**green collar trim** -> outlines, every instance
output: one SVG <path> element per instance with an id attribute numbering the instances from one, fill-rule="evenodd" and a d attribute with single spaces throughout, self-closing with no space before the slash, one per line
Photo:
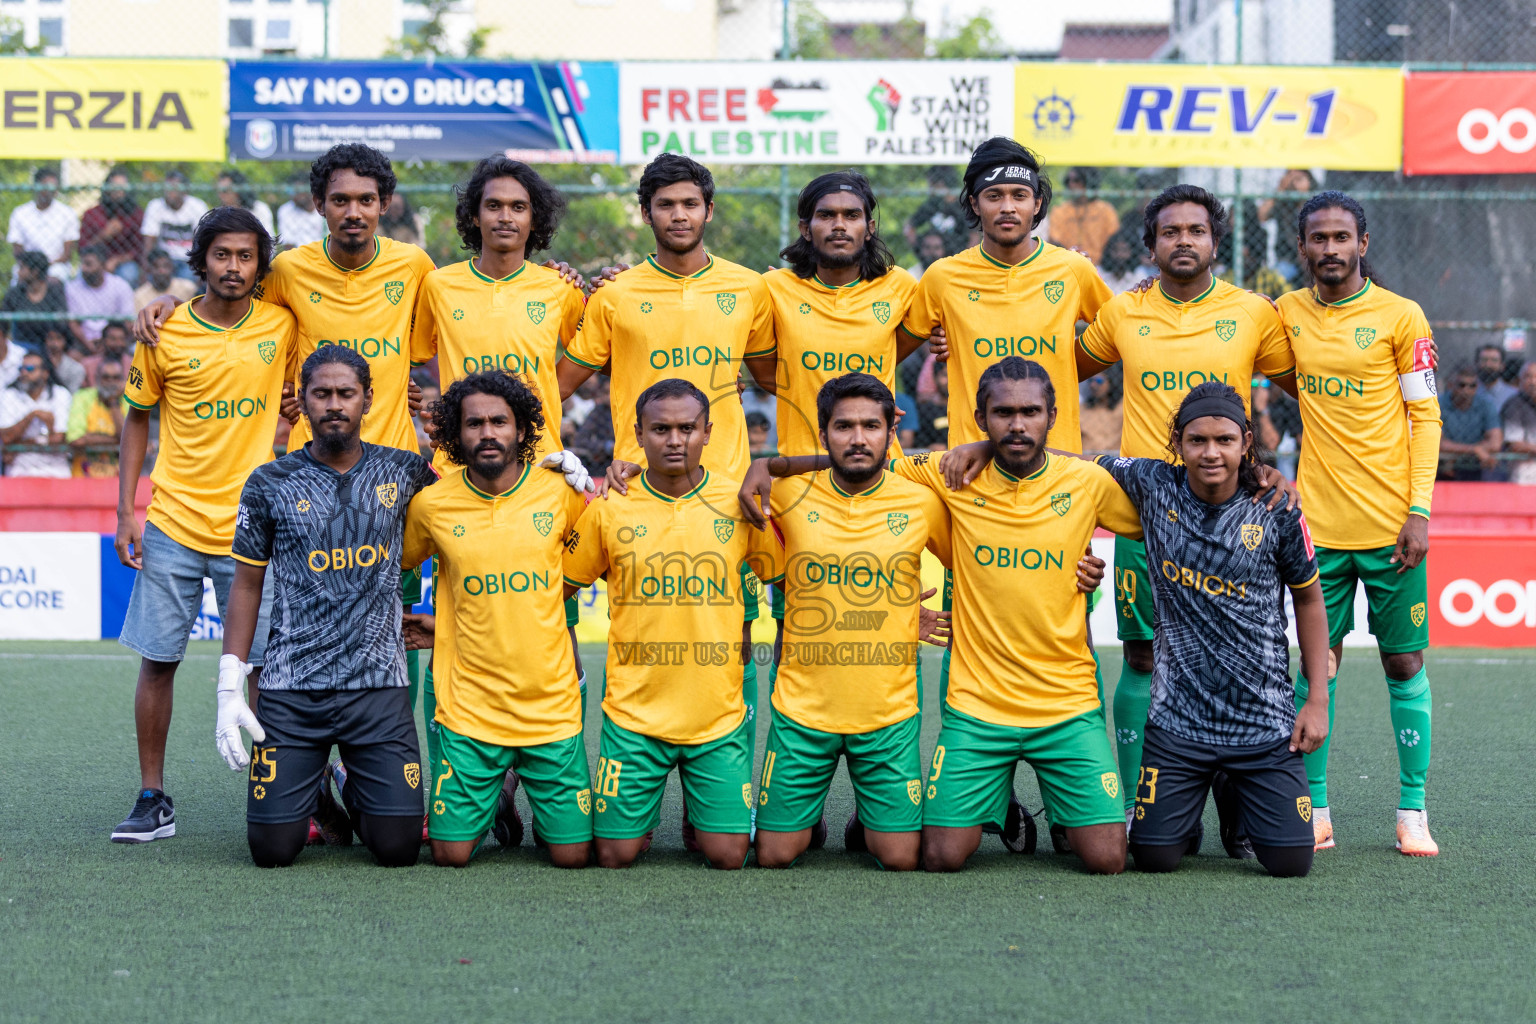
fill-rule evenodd
<path id="1" fill-rule="evenodd" d="M 519 265 L 518 269 L 503 278 L 497 279 L 489 277 L 476 266 L 474 257 L 467 262 L 474 276 L 487 283 L 502 283 L 510 281 L 519 276 L 529 265 L 526 259 Z"/>
<path id="2" fill-rule="evenodd" d="M 676 280 L 691 279 L 697 279 L 703 277 L 713 266 L 713 256 L 708 254 L 706 266 L 699 271 L 691 275 L 680 275 L 667 270 L 658 264 L 653 253 L 647 256 L 646 261 L 658 272 L 668 278 Z"/>
<path id="3" fill-rule="evenodd" d="M 199 317 L 192 309 L 193 304 L 204 295 L 199 295 L 190 300 L 186 304 L 188 314 L 195 323 L 210 332 L 219 333 L 236 330 L 243 326 L 249 319 L 254 311 L 254 301 L 249 304 L 246 314 L 235 324 L 227 328 L 213 324 Z"/>
<path id="4" fill-rule="evenodd" d="M 338 264 L 335 260 L 331 258 L 328 249 L 329 235 L 322 242 L 322 251 L 328 261 L 334 267 L 344 273 L 352 273 L 365 270 L 373 264 L 383 249 L 376 233 L 373 239 L 374 245 L 374 254 L 365 264 L 355 270 L 350 270 Z"/>
<path id="5" fill-rule="evenodd" d="M 469 477 L 468 470 L 465 470 L 463 477 L 467 487 L 475 494 L 485 499 L 490 500 L 507 497 L 515 493 L 528 477 L 530 468 L 528 463 L 524 463 L 522 471 L 516 483 L 506 491 L 495 495 L 488 493 L 475 486 Z"/>
<path id="6" fill-rule="evenodd" d="M 1316 301 L 1322 306 L 1340 307 L 1353 302 L 1365 295 L 1372 288 L 1372 281 L 1367 279 L 1365 285 L 1357 292 L 1337 302 L 1332 303 L 1322 300 L 1315 285 L 1312 292 Z"/>
<path id="7" fill-rule="evenodd" d="M 1216 287 L 1217 279 L 1213 273 L 1210 285 L 1199 295 L 1189 300 L 1180 300 L 1171 296 L 1164 290 L 1160 278 L 1158 284 L 1158 290 L 1166 300 L 1175 305 L 1190 305 L 1199 303 L 1211 295 Z"/>
<path id="8" fill-rule="evenodd" d="M 1038 479 L 1044 474 L 1050 463 L 1050 455 L 1048 451 L 1041 468 L 1027 477 L 1022 478 L 1014 476 L 1005 470 L 994 460 L 992 464 L 998 473 L 1006 480 L 1012 483 L 1018 483 L 1022 481 L 1030 481 Z"/>
<path id="9" fill-rule="evenodd" d="M 1005 269 L 1013 269 L 1027 265 L 1034 260 L 1043 252 L 1044 244 L 1043 239 L 1036 238 L 1037 245 L 1034 251 L 1018 264 L 1007 264 L 991 256 L 979 244 L 976 249 L 986 261 L 997 267 Z"/>
<path id="10" fill-rule="evenodd" d="M 709 472 L 704 469 L 704 474 L 699 484 L 682 496 L 675 498 L 658 492 L 651 486 L 645 473 L 641 473 L 641 481 L 647 491 L 657 498 L 665 502 L 670 503 L 687 500 L 697 495 L 709 481 Z"/>
<path id="11" fill-rule="evenodd" d="M 844 285 L 838 286 L 829 284 L 821 279 L 818 274 L 813 274 L 811 280 L 816 284 L 828 290 L 833 291 L 853 288 L 862 283 L 862 277 L 857 277 Z"/>
<path id="12" fill-rule="evenodd" d="M 856 498 L 871 495 L 878 491 L 884 484 L 888 475 L 883 469 L 879 481 L 872 487 L 856 495 L 845 491 L 839 486 L 829 470 L 828 479 L 833 490 L 839 495 L 846 498 Z"/>

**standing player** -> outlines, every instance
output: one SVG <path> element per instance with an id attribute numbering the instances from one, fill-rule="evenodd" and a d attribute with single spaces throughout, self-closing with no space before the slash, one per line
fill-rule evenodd
<path id="1" fill-rule="evenodd" d="M 437 480 L 429 464 L 416 453 L 362 442 L 360 433 L 372 399 L 371 368 L 363 357 L 343 346 L 323 346 L 303 361 L 299 394 L 312 441 L 252 473 L 242 492 L 234 548 L 237 566 L 219 670 L 218 747 L 232 770 L 249 766 L 248 844 L 258 867 L 291 865 L 305 844 L 311 815 L 327 820 L 330 775 L 335 777 L 347 817 L 341 820 L 341 843 L 349 843 L 354 829 L 383 867 L 414 865 L 419 853 L 422 805 L 419 748 L 409 695 L 398 597 L 402 538 L 407 508 L 416 493 Z M 255 623 L 256 602 L 270 565 L 275 584 L 271 651 L 254 717 L 238 696 Z M 332 745 L 338 746 L 347 767 L 326 768 Z M 243 725 L 255 741 L 248 757 L 238 735 Z"/>
<path id="2" fill-rule="evenodd" d="M 417 497 L 407 515 L 402 561 L 411 566 L 436 557 L 436 622 L 434 659 L 437 693 L 432 793 L 429 814 L 433 859 L 440 865 L 464 867 L 493 823 L 504 845 L 516 845 L 521 836 L 508 771 L 513 768 L 526 787 L 539 830 L 557 867 L 584 867 L 589 860 L 592 834 L 590 781 L 582 733 L 582 710 L 571 648 L 564 634 L 562 555 L 585 503 L 580 492 L 566 487 L 559 477 L 532 469 L 543 428 L 541 398 L 519 378 L 497 369 L 458 378 L 434 407 L 432 436 L 450 469 L 441 482 Z"/>
<path id="3" fill-rule="evenodd" d="M 1317 284 L 1280 297 L 1279 310 L 1292 335 L 1304 430 L 1297 480 L 1313 524 L 1333 655 L 1341 660 L 1343 638 L 1352 628 L 1356 581 L 1364 584 L 1386 682 L 1400 770 L 1396 847 L 1406 855 L 1435 856 L 1439 850 L 1427 827 L 1424 791 L 1431 750 L 1431 698 L 1422 652 L 1428 643 L 1426 552 L 1431 499 L 1441 430 L 1434 380 L 1432 331 L 1419 305 L 1376 284 L 1366 259 L 1369 237 L 1364 209 L 1347 194 L 1330 190 L 1311 197 L 1298 214 L 1298 249 Z M 1316 845 L 1322 850 L 1334 846 L 1326 783 L 1328 741 L 1307 758 Z M 1315 677 L 1297 680 L 1297 700 L 1304 700 Z M 1336 677 L 1328 678 L 1330 714 Z"/>
<path id="4" fill-rule="evenodd" d="M 710 865 L 724 870 L 742 867 L 748 853 L 751 822 L 752 727 L 743 698 L 743 664 L 751 648 L 739 644 L 749 562 L 762 569 L 763 533 L 739 527 L 733 510 L 739 481 L 700 464 L 713 430 L 708 397 L 689 381 L 673 378 L 648 386 L 636 401 L 634 435 L 647 461 L 641 485 L 589 505 L 568 545 L 565 569 L 567 595 L 606 575 L 611 621 L 599 762 L 593 789 L 595 846 L 599 865 L 612 868 L 629 866 L 647 844 L 647 833 L 655 828 L 668 773 L 677 767 L 685 795 L 685 814 Z"/>
<path id="5" fill-rule="evenodd" d="M 1178 184 L 1164 190 L 1148 204 L 1144 214 L 1144 243 L 1160 271 L 1156 287 L 1114 295 L 1076 344 L 1078 375 L 1086 380 L 1119 360 L 1124 368 L 1124 419 L 1120 455 L 1129 458 L 1173 458 L 1167 446 L 1167 423 L 1183 396 L 1193 387 L 1210 379 L 1227 383 L 1247 404 L 1254 373 L 1261 373 L 1294 396 L 1295 364 L 1287 338 L 1275 309 L 1267 300 L 1214 277 L 1211 268 L 1217 248 L 1229 229 L 1228 213 L 1216 197 L 1198 186 Z M 1117 536 L 1114 576 L 1118 634 L 1124 645 L 1124 662 L 1114 696 L 1114 718 L 1121 776 L 1129 781 L 1139 770 L 1153 667 L 1153 598 L 1146 553 L 1141 541 Z M 1136 794 L 1127 786 L 1124 793 L 1128 826 Z M 1235 847 L 1235 836 L 1224 831 L 1223 840 Z"/>
<path id="6" fill-rule="evenodd" d="M 1312 807 L 1301 756 L 1316 749 L 1327 731 L 1327 696 L 1320 687 L 1298 708 L 1289 676 L 1289 649 L 1281 584 L 1290 588 L 1304 670 L 1321 675 L 1327 665 L 1327 619 L 1311 540 L 1300 510 L 1271 510 L 1248 499 L 1260 490 L 1252 429 L 1240 390 L 1218 380 L 1197 384 L 1177 406 L 1166 452 L 1183 465 L 1160 458 L 1099 457 L 1143 515 L 1146 557 L 1161 568 L 1152 579 L 1159 614 L 1150 711 L 1129 845 L 1139 871 L 1173 871 L 1198 831 L 1206 794 L 1218 772 L 1225 775 L 1257 859 L 1272 876 L 1297 877 L 1307 874 L 1313 860 Z"/>
<path id="7" fill-rule="evenodd" d="M 207 292 L 180 308 L 165 322 L 159 347 L 139 346 L 123 394 L 131 407 L 124 418 L 119 456 L 120 480 L 116 550 L 123 564 L 138 570 L 119 642 L 141 655 L 134 709 L 142 787 L 132 813 L 111 833 L 114 842 L 144 842 L 175 835 L 173 800 L 164 792 L 165 747 L 171 716 L 174 678 L 203 599 L 203 577 L 211 579 L 219 608 L 228 617 L 230 588 L 236 572 L 231 553 L 240 489 L 250 471 L 272 459 L 272 444 L 285 384 L 294 364 L 297 331 L 291 313 L 252 297 L 272 259 L 272 240 L 250 212 L 227 207 L 204 215 L 194 230 L 188 263 L 205 283 Z M 150 409 L 161 408 L 159 451 L 152 477 L 154 492 L 142 532 L 134 516 L 134 496 L 148 445 Z M 259 674 L 265 655 L 270 589 L 253 608 L 247 659 Z"/>
<path id="8" fill-rule="evenodd" d="M 805 489 L 780 484 L 774 505 L 771 582 L 786 589 L 785 635 L 759 792 L 757 855 L 762 867 L 789 867 L 810 845 L 840 756 L 846 757 L 857 809 L 844 834 L 850 850 L 868 850 L 886 870 L 914 870 L 919 864 L 923 792 L 917 665 L 921 584 L 920 559 L 925 545 L 948 564 L 949 517 L 941 499 L 930 490 L 886 472 L 896 405 L 888 387 L 870 374 L 854 373 L 829 380 L 817 396 L 820 445 L 828 454 L 832 469 L 815 475 Z"/>

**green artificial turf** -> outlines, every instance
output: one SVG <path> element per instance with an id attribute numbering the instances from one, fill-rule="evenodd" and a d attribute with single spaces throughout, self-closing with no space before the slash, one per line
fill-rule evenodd
<path id="1" fill-rule="evenodd" d="M 381 869 L 361 849 L 307 849 L 293 868 L 265 872 L 250 865 L 244 839 L 244 781 L 220 762 L 213 745 L 215 645 L 196 643 L 180 677 L 166 774 L 180 829 L 175 838 L 141 847 L 110 844 L 107 834 L 132 806 L 137 780 L 131 701 L 136 662 L 115 644 L 0 643 L 0 1020 L 9 1021 L 662 1021 L 1347 1021 L 1530 1020 L 1536 1017 L 1536 876 L 1525 796 L 1536 751 L 1536 654 L 1429 651 L 1436 731 L 1428 810 L 1441 857 L 1412 861 L 1392 851 L 1397 776 L 1382 677 L 1372 652 L 1350 651 L 1340 679 L 1331 791 L 1339 848 L 1320 854 L 1311 878 L 1281 882 L 1219 855 L 1213 813 L 1207 812 L 1207 852 L 1170 876 L 1084 877 L 1073 860 L 1047 854 L 1017 858 L 989 836 L 966 872 L 948 877 L 888 874 L 840 849 L 852 795 L 841 771 L 828 806 L 832 840 L 791 871 L 710 872 L 681 850 L 675 778 L 653 851 L 627 872 L 553 870 L 530 847 L 504 852 L 492 841 L 468 869 Z M 1032 773 L 1018 774 L 1020 796 L 1039 808 Z M 923 748 L 931 752 L 938 716 L 929 702 Z M 1106 688 L 1112 690 L 1120 662 L 1105 655 Z"/>

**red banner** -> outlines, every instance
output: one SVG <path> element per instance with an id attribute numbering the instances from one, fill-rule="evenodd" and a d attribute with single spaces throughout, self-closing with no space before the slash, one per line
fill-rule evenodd
<path id="1" fill-rule="evenodd" d="M 1527 535 L 1515 537 L 1432 536 L 1428 567 L 1430 639 L 1433 646 L 1536 647 L 1536 540 Z"/>
<path id="2" fill-rule="evenodd" d="M 1437 73 L 1408 73 L 1405 86 L 1403 166 L 1407 175 L 1536 173 L 1536 73 L 1518 72 Z"/>

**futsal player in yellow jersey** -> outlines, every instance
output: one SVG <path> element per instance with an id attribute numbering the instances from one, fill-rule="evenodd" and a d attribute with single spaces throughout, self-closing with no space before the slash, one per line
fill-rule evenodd
<path id="1" fill-rule="evenodd" d="M 116 551 L 122 563 L 138 570 L 119 642 L 141 655 L 134 712 L 142 784 L 132 813 L 112 832 L 112 841 L 140 843 L 175 835 L 174 806 L 164 789 L 164 762 L 175 674 L 203 600 L 203 578 L 211 579 L 221 613 L 226 610 L 235 567 L 231 552 L 241 490 L 250 471 L 274 458 L 272 447 L 284 386 L 296 366 L 297 329 L 289 311 L 251 298 L 272 258 L 273 240 L 248 210 L 220 207 L 198 222 L 188 261 L 206 284 L 206 292 L 175 310 L 161 327 L 159 346 L 139 345 L 123 393 L 129 405 L 122 430 Z M 142 532 L 134 516 L 134 495 L 147 449 L 150 409 L 160 408 L 159 450 L 152 477 L 153 495 Z M 263 596 L 249 663 L 256 666 L 252 687 L 263 663 L 271 601 L 270 585 Z"/>
<path id="2" fill-rule="evenodd" d="M 1352 628 L 1356 581 L 1364 584 L 1369 605 L 1369 626 L 1376 639 L 1389 693 L 1389 705 L 1400 770 L 1396 845 L 1403 854 L 1433 857 L 1439 850 L 1427 827 L 1424 787 L 1430 760 L 1432 703 L 1422 651 L 1428 645 L 1427 578 L 1428 523 L 1441 432 L 1431 329 L 1419 305 L 1376 284 L 1366 259 L 1369 237 L 1364 209 L 1347 194 L 1331 190 L 1312 197 L 1299 211 L 1298 251 L 1312 273 L 1316 288 L 1289 292 L 1277 301 L 1296 356 L 1303 435 L 1297 478 L 1315 541 L 1335 663 L 1343 657 L 1342 640 Z M 1319 850 L 1335 845 L 1326 789 L 1327 741 L 1306 759 L 1312 794 L 1314 832 Z M 1313 680 L 1297 678 L 1297 701 L 1303 701 Z"/>
<path id="3" fill-rule="evenodd" d="M 1058 447 L 1076 450 L 1080 445 L 1077 375 L 1074 354 L 1077 321 L 1092 321 L 1111 293 L 1087 258 L 1034 237 L 1033 230 L 1048 213 L 1051 192 L 1036 155 L 1012 140 L 995 136 L 976 149 L 964 174 L 967 220 L 984 234 L 981 245 L 933 263 L 924 273 L 901 329 L 920 340 L 941 325 L 948 339 L 950 446 L 983 439 L 970 406 L 983 370 L 1006 356 L 1030 358 L 1046 368 L 1061 399 L 1053 439 Z"/>
<path id="4" fill-rule="evenodd" d="M 1228 214 L 1217 197 L 1197 186 L 1179 183 L 1164 190 L 1145 207 L 1143 242 L 1158 266 L 1159 284 L 1143 291 L 1125 292 L 1108 300 L 1077 343 L 1078 375 L 1084 380 L 1121 361 L 1124 375 L 1123 430 L 1119 454 L 1126 457 L 1173 459 L 1168 449 L 1168 422 L 1190 389 L 1210 379 L 1230 384 L 1248 406 L 1252 380 L 1258 372 L 1289 393 L 1295 394 L 1295 360 L 1278 314 L 1268 300 L 1216 278 L 1211 269 L 1217 247 L 1230 229 Z M 1134 778 L 1139 768 L 1151 694 L 1154 607 L 1143 542 L 1118 536 L 1114 569 L 1117 632 L 1124 645 L 1122 671 L 1114 693 L 1113 706 L 1121 778 Z M 1124 796 L 1127 821 L 1136 803 L 1134 787 L 1127 787 Z"/>
<path id="5" fill-rule="evenodd" d="M 648 467 L 638 483 L 588 506 L 568 544 L 564 570 L 568 595 L 606 575 L 611 619 L 599 765 L 593 787 L 597 861 L 604 867 L 623 867 L 635 861 L 657 823 L 667 776 L 678 767 L 686 800 L 686 812 L 709 864 L 721 869 L 740 869 L 748 853 L 752 805 L 750 723 L 743 697 L 743 661 L 749 653 L 740 642 L 748 568 L 763 569 L 764 534 L 740 524 L 735 513 L 738 480 L 707 468 L 705 454 L 712 435 L 708 397 L 691 382 L 674 378 L 658 382 L 640 394 L 632 434 L 644 447 Z"/>
<path id="6" fill-rule="evenodd" d="M 413 498 L 406 520 L 401 563 L 414 566 L 434 555 L 437 579 L 434 655 L 436 744 L 429 817 L 434 861 L 463 867 L 491 829 L 504 846 L 517 846 L 524 830 L 512 800 L 517 779 L 526 787 L 538 830 L 556 866 L 582 867 L 590 858 L 591 795 L 575 666 L 565 631 L 563 549 L 585 504 L 582 494 L 533 465 L 543 428 L 540 399 L 521 378 L 499 371 L 464 376 L 445 389 L 433 415 L 433 438 L 451 468 L 441 481 Z"/>
<path id="7" fill-rule="evenodd" d="M 759 866 L 788 867 L 811 846 L 839 758 L 846 757 L 857 805 L 844 833 L 849 852 L 869 852 L 887 870 L 913 870 L 918 866 L 922 815 L 921 711 L 918 698 L 920 600 L 925 596 L 919 571 L 925 546 L 948 563 L 949 516 L 937 494 L 885 471 L 896 407 L 891 390 L 871 374 L 853 373 L 829 380 L 817 397 L 821 444 L 832 464 L 827 471 L 778 483 L 772 499 L 772 582 L 786 591 L 786 625 L 767 748 L 760 782 L 756 847 Z"/>

